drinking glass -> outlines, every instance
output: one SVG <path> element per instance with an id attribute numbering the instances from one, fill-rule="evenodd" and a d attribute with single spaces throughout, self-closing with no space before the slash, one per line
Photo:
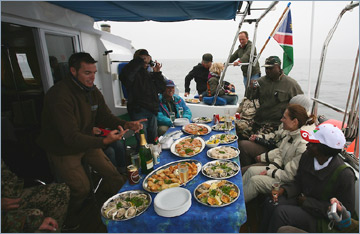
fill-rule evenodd
<path id="1" fill-rule="evenodd" d="M 278 200 L 278 195 L 280 187 L 280 182 L 276 181 L 277 182 L 272 183 L 272 190 L 271 192 L 272 198 L 269 202 L 274 204 L 272 205 L 278 205 L 277 198 Z M 276 198 L 276 202 L 275 200 Z"/>
<path id="2" fill-rule="evenodd" d="M 170 127 L 174 128 L 174 122 L 176 118 L 176 116 L 174 112 L 170 112 L 170 119 L 172 123 L 172 126 Z"/>
<path id="3" fill-rule="evenodd" d="M 183 118 L 183 107 L 179 107 L 178 110 L 180 119 L 181 118 Z"/>
<path id="4" fill-rule="evenodd" d="M 183 163 L 181 164 L 179 164 L 178 169 L 181 184 L 186 184 L 188 180 L 188 168 L 187 164 Z"/>
<path id="5" fill-rule="evenodd" d="M 131 155 L 131 159 L 132 165 L 133 165 L 138 168 L 139 172 L 140 179 L 141 178 L 140 174 L 141 164 L 139 153 L 135 152 L 134 152 L 129 155 Z"/>
<path id="6" fill-rule="evenodd" d="M 230 131 L 232 126 L 232 121 L 230 115 L 230 111 L 231 110 L 227 109 L 225 111 L 224 121 L 225 129 L 226 130 L 225 133 L 228 134 L 229 134 Z"/>

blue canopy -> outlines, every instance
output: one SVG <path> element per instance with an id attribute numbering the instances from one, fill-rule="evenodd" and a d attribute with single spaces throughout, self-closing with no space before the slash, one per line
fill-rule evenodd
<path id="1" fill-rule="evenodd" d="M 235 19 L 236 13 L 242 2 L 240 1 L 50 1 L 49 3 L 53 4 L 90 16 L 96 21 L 122 21 L 126 22 L 147 21 L 151 20 L 154 21 L 165 22 L 182 21 L 195 19 L 210 20 L 226 20 Z"/>

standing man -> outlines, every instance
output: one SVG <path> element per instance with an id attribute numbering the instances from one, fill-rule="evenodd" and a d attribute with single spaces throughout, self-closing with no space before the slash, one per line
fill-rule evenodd
<path id="1" fill-rule="evenodd" d="M 243 31 L 239 33 L 239 40 L 240 44 L 238 48 L 232 55 L 230 58 L 230 63 L 235 62 L 233 64 L 234 66 L 238 66 L 242 63 L 249 63 L 250 59 L 251 50 L 252 44 L 248 37 L 248 33 L 245 31 Z M 253 64 L 250 80 L 255 80 L 259 78 L 260 78 L 260 69 L 258 61 L 257 60 L 256 64 Z M 243 65 L 241 69 L 243 73 L 243 82 L 246 89 L 247 81 L 247 75 L 248 65 Z M 254 56 L 256 56 L 256 47 L 255 50 Z M 236 59 L 240 59 L 238 61 L 234 62 L 235 61 Z"/>
<path id="2" fill-rule="evenodd" d="M 248 139 L 253 134 L 266 134 L 270 132 L 273 132 L 277 129 L 281 122 L 280 120 L 290 100 L 295 96 L 299 94 L 303 94 L 303 92 L 296 80 L 284 74 L 281 68 L 281 60 L 276 56 L 270 56 L 265 61 L 265 66 L 266 76 L 261 77 L 250 86 L 254 86 L 257 83 L 256 87 L 247 87 L 247 96 L 250 100 L 259 99 L 260 107 L 256 109 L 256 112 L 253 120 L 250 125 L 247 125 L 241 128 L 236 124 L 236 130 L 240 139 Z"/>
<path id="3" fill-rule="evenodd" d="M 197 92 L 198 92 L 198 95 L 202 95 L 207 89 L 207 84 L 209 72 L 209 70 L 211 66 L 213 61 L 213 56 L 209 53 L 207 53 L 202 56 L 202 62 L 195 66 L 193 68 L 188 74 L 185 78 L 185 92 L 184 96 L 186 97 L 189 95 L 190 91 L 190 84 L 192 79 L 195 79 Z"/>
<path id="4" fill-rule="evenodd" d="M 157 136 L 157 116 L 159 105 L 159 99 L 158 94 L 164 92 L 165 88 L 165 79 L 160 70 L 162 66 L 160 63 L 155 62 L 153 68 L 153 72 L 149 72 L 148 68 L 151 62 L 151 57 L 146 49 L 139 49 L 134 54 L 133 60 L 130 61 L 122 70 L 119 76 L 120 81 L 125 85 L 128 95 L 127 109 L 131 119 L 134 120 L 138 120 L 146 118 L 147 122 L 143 123 L 144 127 L 144 131 L 147 138 L 147 143 L 154 143 Z"/>
<path id="5" fill-rule="evenodd" d="M 164 93 L 159 95 L 160 103 L 159 110 L 157 118 L 158 118 L 158 132 L 159 136 L 165 134 L 168 129 L 172 126 L 172 123 L 170 119 L 170 112 L 174 112 L 177 119 L 178 118 L 185 118 L 189 119 L 190 122 L 191 120 L 192 114 L 190 108 L 187 107 L 185 102 L 184 101 L 180 96 L 175 94 L 175 85 L 173 81 L 171 80 L 167 80 L 166 83 L 166 89 Z M 179 108 L 182 108 L 182 116 L 180 116 L 180 113 Z"/>
<path id="6" fill-rule="evenodd" d="M 51 164 L 56 175 L 70 187 L 70 199 L 67 218 L 65 224 L 68 229 L 78 226 L 79 220 L 79 213 L 85 200 L 89 194 L 90 190 L 90 183 L 82 164 L 83 161 L 87 162 L 92 168 L 98 172 L 103 179 L 102 187 L 107 196 L 115 195 L 126 181 L 126 177 L 122 176 L 106 156 L 102 150 L 107 145 L 120 139 L 130 128 L 136 132 L 143 128 L 141 122 L 146 121 L 145 119 L 132 122 L 127 122 L 118 118 L 113 115 L 106 104 L 102 95 L 94 83 L 96 71 L 97 73 L 96 62 L 88 53 L 81 52 L 71 55 L 68 62 L 70 70 L 69 76 L 58 82 L 46 93 L 44 101 L 44 106 L 42 114 L 42 125 L 41 132 L 38 142 L 47 153 Z M 100 138 L 93 135 L 92 131 L 94 126 L 101 126 L 113 129 L 119 129 L 111 131 L 105 138 Z"/>

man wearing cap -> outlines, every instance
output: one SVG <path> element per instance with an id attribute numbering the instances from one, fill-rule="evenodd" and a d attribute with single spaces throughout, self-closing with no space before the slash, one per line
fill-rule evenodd
<path id="1" fill-rule="evenodd" d="M 321 124 L 313 132 L 301 131 L 302 137 L 308 142 L 307 149 L 302 156 L 300 160 L 298 169 L 294 182 L 282 185 L 279 191 L 279 205 L 275 207 L 272 205 L 266 205 L 264 212 L 263 228 L 262 232 L 275 232 L 282 226 L 291 225 L 309 232 L 322 232 L 320 223 L 322 219 L 329 220 L 327 215 L 331 197 L 335 197 L 340 200 L 346 209 L 352 213 L 354 212 L 355 204 L 355 176 L 353 170 L 345 165 L 343 161 L 338 155 L 344 147 L 346 141 L 342 131 L 333 125 L 329 124 Z"/>
<path id="2" fill-rule="evenodd" d="M 207 53 L 202 56 L 202 62 L 195 66 L 193 68 L 188 74 L 185 78 L 185 92 L 184 96 L 186 97 L 189 95 L 190 91 L 190 84 L 192 79 L 195 79 L 196 84 L 196 88 L 199 95 L 201 95 L 206 91 L 209 72 L 209 70 L 211 66 L 213 61 L 213 56 L 209 53 Z"/>
<path id="3" fill-rule="evenodd" d="M 158 136 L 163 135 L 172 125 L 170 118 L 170 113 L 174 111 L 176 118 L 187 118 L 191 121 L 192 114 L 190 109 L 186 105 L 183 99 L 179 96 L 175 94 L 175 83 L 171 80 L 166 80 L 166 88 L 163 94 L 159 95 L 160 102 L 158 116 L 157 115 L 158 121 Z M 183 113 L 181 114 L 178 110 L 182 108 Z"/>
<path id="4" fill-rule="evenodd" d="M 147 70 L 151 61 L 151 57 L 146 49 L 139 49 L 134 53 L 134 57 L 122 70 L 119 76 L 119 79 L 126 88 L 128 95 L 127 109 L 131 119 L 136 120 L 146 118 L 148 121 L 144 123 L 144 130 L 148 143 L 154 143 L 157 136 L 157 116 L 159 105 L 159 99 L 158 94 L 164 92 L 165 88 L 165 79 L 160 70 L 162 66 L 155 61 L 155 65 L 152 73 Z"/>
<path id="5" fill-rule="evenodd" d="M 237 129 L 237 131 L 239 138 L 246 139 L 253 134 L 264 134 L 275 131 L 277 129 L 281 122 L 280 120 L 291 98 L 299 94 L 303 94 L 303 91 L 297 81 L 284 74 L 281 68 L 281 62 L 278 56 L 271 56 L 266 59 L 264 67 L 265 67 L 266 75 L 253 82 L 247 89 L 246 95 L 250 100 L 259 99 L 260 106 L 257 110 L 251 126 L 247 129 Z"/>
<path id="6" fill-rule="evenodd" d="M 237 50 L 231 55 L 229 63 L 235 62 L 233 64 L 234 66 L 238 66 L 242 63 L 249 63 L 250 59 L 252 44 L 248 37 L 248 33 L 245 31 L 243 31 L 239 33 L 239 40 L 240 44 Z M 260 78 L 260 69 L 258 61 L 254 64 L 253 65 L 250 80 L 254 80 Z M 248 65 L 242 65 L 241 69 L 243 73 L 243 82 L 245 87 L 247 87 L 247 77 Z M 256 47 L 255 50 L 254 57 L 256 57 Z M 238 62 L 234 60 L 239 59 Z"/>

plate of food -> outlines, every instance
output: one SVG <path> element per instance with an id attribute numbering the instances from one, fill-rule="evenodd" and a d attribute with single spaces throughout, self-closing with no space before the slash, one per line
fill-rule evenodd
<path id="1" fill-rule="evenodd" d="M 239 190 L 238 186 L 231 182 L 226 180 L 209 180 L 199 185 L 198 185 L 194 191 L 194 196 L 197 201 L 202 204 L 211 207 L 222 207 L 227 206 L 235 202 L 238 198 L 240 194 L 240 190 Z"/>
<path id="2" fill-rule="evenodd" d="M 140 215 L 145 212 L 152 202 L 152 199 L 149 193 L 141 190 L 132 190 L 117 194 L 108 199 L 103 205 L 101 209 L 101 213 L 106 219 L 118 221 L 123 221 L 131 219 L 136 217 Z"/>
<path id="3" fill-rule="evenodd" d="M 238 140 L 238 136 L 236 135 L 231 134 L 227 134 L 223 133 L 225 134 L 216 134 L 210 137 L 211 140 L 215 140 L 218 139 L 221 145 L 222 144 L 229 144 L 237 141 Z"/>
<path id="4" fill-rule="evenodd" d="M 192 121 L 195 123 L 208 123 L 212 122 L 212 119 L 208 117 L 196 117 L 195 119 L 194 117 Z"/>
<path id="5" fill-rule="evenodd" d="M 240 154 L 240 150 L 237 148 L 230 146 L 218 146 L 207 151 L 207 156 L 213 159 L 231 159 L 236 157 Z"/>
<path id="6" fill-rule="evenodd" d="M 219 119 L 220 122 L 225 122 L 225 116 L 220 116 Z M 235 116 L 230 116 L 231 120 L 234 121 L 235 120 Z"/>
<path id="7" fill-rule="evenodd" d="M 187 136 L 188 137 L 184 137 L 177 140 L 171 145 L 170 150 L 174 155 L 181 157 L 192 157 L 200 153 L 205 147 L 205 142 L 201 137 Z"/>
<path id="8" fill-rule="evenodd" d="M 228 160 L 214 160 L 216 161 L 211 161 L 205 164 L 202 168 L 202 174 L 212 179 L 227 179 L 232 177 L 238 174 L 240 170 L 240 168 L 238 164 L 232 161 Z"/>
<path id="9" fill-rule="evenodd" d="M 210 133 L 211 132 L 211 128 L 208 125 L 204 124 L 191 123 L 184 126 L 183 126 L 182 130 L 186 133 L 193 135 L 206 135 Z"/>
<path id="10" fill-rule="evenodd" d="M 195 98 L 193 99 L 185 99 L 185 102 L 190 103 L 196 104 L 200 103 L 200 100 Z"/>
<path id="11" fill-rule="evenodd" d="M 188 165 L 188 176 L 187 183 L 196 177 L 201 170 L 202 165 L 200 161 L 195 160 L 191 159 L 187 159 L 185 160 L 181 160 L 169 163 L 158 168 L 147 175 L 143 182 L 143 187 L 145 191 L 157 193 L 165 189 L 169 188 L 178 187 L 183 185 L 180 180 L 180 174 L 178 168 L 180 164 L 184 163 Z"/>
<path id="12" fill-rule="evenodd" d="M 219 123 L 217 124 L 212 126 L 211 129 L 215 131 L 227 131 L 229 130 L 226 125 L 225 123 Z M 235 128 L 233 127 L 235 127 L 232 123 L 230 131 L 231 130 Z"/>

